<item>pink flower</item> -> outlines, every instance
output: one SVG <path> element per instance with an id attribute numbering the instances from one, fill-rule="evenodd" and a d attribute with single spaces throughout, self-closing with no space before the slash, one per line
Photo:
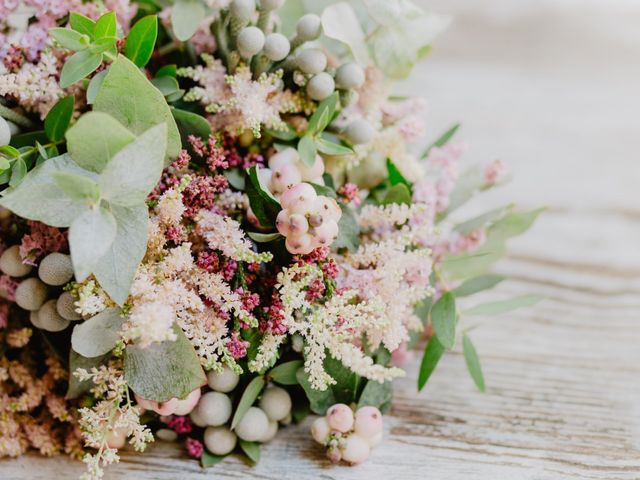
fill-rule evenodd
<path id="1" fill-rule="evenodd" d="M 497 184 L 506 177 L 507 169 L 503 162 L 499 160 L 494 160 L 494 161 L 485 166 L 483 174 L 484 181 L 486 186 L 492 186 Z"/>
<path id="2" fill-rule="evenodd" d="M 237 360 L 246 356 L 247 352 L 247 347 L 249 346 L 249 342 L 241 340 L 239 337 L 239 332 L 232 332 L 231 338 L 227 341 L 226 346 L 233 358 Z"/>
<path id="3" fill-rule="evenodd" d="M 175 416 L 168 422 L 168 427 L 175 431 L 176 433 L 181 434 L 185 434 L 193 432 L 193 424 L 188 416 Z"/>
<path id="4" fill-rule="evenodd" d="M 197 459 L 201 458 L 204 452 L 204 447 L 203 443 L 196 439 L 191 437 L 188 437 L 185 442 L 186 447 L 188 455 L 192 457 Z"/>
<path id="5" fill-rule="evenodd" d="M 64 251 L 68 248 L 66 234 L 63 234 L 58 228 L 48 226 L 42 223 L 33 221 L 27 222 L 31 228 L 31 233 L 23 236 L 20 248 L 20 254 L 23 260 L 23 263 L 35 266 L 38 259 L 47 253 Z"/>

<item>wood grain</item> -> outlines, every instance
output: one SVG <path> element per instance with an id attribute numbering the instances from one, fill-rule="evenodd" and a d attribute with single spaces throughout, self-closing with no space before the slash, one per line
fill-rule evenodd
<path id="1" fill-rule="evenodd" d="M 497 23 L 477 12 L 468 16 L 460 6 L 460 17 L 440 43 L 443 51 L 422 67 L 415 81 L 404 84 L 405 91 L 430 94 L 434 131 L 461 117 L 471 119 L 463 131 L 477 160 L 491 159 L 491 152 L 498 153 L 513 167 L 516 183 L 476 203 L 482 210 L 512 199 L 530 208 L 544 203 L 550 207 L 529 234 L 513 243 L 508 257 L 497 268 L 512 279 L 468 304 L 523 294 L 542 294 L 547 300 L 533 308 L 494 318 L 463 319 L 463 327 L 480 325 L 470 333 L 481 357 L 488 387 L 485 395 L 477 392 L 468 376 L 459 349 L 445 356 L 424 392 L 416 394 L 417 356 L 408 368 L 409 376 L 397 382 L 393 407 L 386 419 L 386 440 L 365 464 L 355 468 L 330 466 L 308 434 L 309 422 L 283 430 L 273 442 L 263 448 L 262 462 L 254 469 L 235 456 L 204 473 L 195 462 L 185 459 L 181 447 L 160 442 L 143 455 L 125 453 L 121 463 L 108 470 L 107 479 L 163 480 L 212 478 L 303 479 L 361 479 L 365 478 L 527 480 L 585 479 L 640 480 L 640 202 L 637 194 L 640 174 L 637 159 L 637 135 L 626 137 L 632 123 L 637 128 L 638 46 L 623 35 L 639 17 L 638 10 L 607 13 L 536 13 L 509 23 Z M 0 463 L 0 479 L 73 479 L 84 470 L 81 464 L 32 456 Z M 599 83 L 579 77 L 579 72 L 593 72 Z M 555 70 L 573 52 L 571 68 Z M 599 115 L 597 120 L 584 111 L 582 101 L 591 102 L 589 109 Z M 582 34 L 564 43 L 566 31 Z M 606 57 L 607 73 L 597 70 Z M 546 28 L 544 38 L 530 33 Z M 617 116 L 605 109 L 614 103 Z M 449 2 L 435 1 L 444 10 Z M 625 79 L 615 76 L 625 70 Z"/>

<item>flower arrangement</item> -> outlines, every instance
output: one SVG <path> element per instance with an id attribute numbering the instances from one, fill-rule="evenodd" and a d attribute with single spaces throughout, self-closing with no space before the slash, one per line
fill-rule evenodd
<path id="1" fill-rule="evenodd" d="M 502 162 L 460 170 L 464 146 L 455 141 L 456 125 L 419 154 L 415 149 L 426 132 L 421 99 L 392 97 L 390 80 L 407 76 L 447 21 L 406 1 L 330 2 L 320 14 L 300 14 L 304 4 L 291 0 L 214 0 L 92 1 L 0 0 L 0 341 L 0 456 L 18 456 L 33 447 L 46 456 L 64 452 L 87 463 L 86 479 L 98 479 L 127 444 L 140 452 L 155 438 L 183 441 L 188 454 L 210 467 L 235 450 L 257 462 L 261 446 L 282 428 L 315 412 L 312 435 L 333 462 L 361 463 L 383 439 L 383 413 L 392 401 L 392 380 L 405 374 L 402 367 L 415 349 L 424 349 L 417 388 L 422 390 L 442 355 L 460 339 L 471 378 L 482 391 L 484 380 L 477 353 L 462 323 L 467 315 L 499 313 L 538 301 L 531 296 L 460 309 L 455 300 L 498 285 L 504 278 L 487 272 L 504 253 L 506 240 L 527 230 L 540 211 L 518 212 L 510 205 L 458 223 L 449 215 L 476 194 L 507 180 Z"/>

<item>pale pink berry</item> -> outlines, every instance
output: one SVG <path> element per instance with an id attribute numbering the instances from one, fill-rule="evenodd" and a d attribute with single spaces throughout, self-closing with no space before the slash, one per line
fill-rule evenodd
<path id="1" fill-rule="evenodd" d="M 328 441 L 330 434 L 330 428 L 326 418 L 324 417 L 319 417 L 313 422 L 311 429 L 311 433 L 314 440 L 318 443 L 324 445 Z"/>
<path id="2" fill-rule="evenodd" d="M 352 434 L 342 441 L 340 448 L 342 455 L 342 459 L 347 462 L 354 465 L 359 464 L 366 460 L 369 456 L 370 452 L 370 447 L 368 442 L 357 434 Z"/>
<path id="3" fill-rule="evenodd" d="M 290 213 L 288 209 L 283 209 L 277 215 L 275 224 L 277 229 L 280 234 L 286 237 L 291 234 L 290 229 L 289 221 Z"/>
<path id="4" fill-rule="evenodd" d="M 322 178 L 325 168 L 323 159 L 317 154 L 313 165 L 308 166 L 301 161 L 299 161 L 297 165 L 300 171 L 302 176 L 302 180 L 307 182 L 312 181 L 313 183 L 317 183 L 314 179 Z"/>
<path id="5" fill-rule="evenodd" d="M 311 208 L 317 196 L 316 192 L 312 186 L 306 183 L 299 183 L 284 192 L 280 198 L 280 201 L 283 208 L 288 208 L 295 203 L 305 203 L 309 204 L 309 208 Z"/>
<path id="6" fill-rule="evenodd" d="M 339 463 L 342 458 L 342 453 L 336 446 L 328 448 L 326 454 L 328 459 L 333 463 Z"/>
<path id="7" fill-rule="evenodd" d="M 188 415 L 194 409 L 198 402 L 201 396 L 201 392 L 200 387 L 194 390 L 182 400 L 178 400 L 178 404 L 173 414 L 178 415 Z"/>
<path id="8" fill-rule="evenodd" d="M 345 433 L 352 429 L 354 422 L 354 417 L 353 412 L 349 406 L 340 403 L 332 406 L 327 410 L 326 418 L 331 429 L 340 432 Z"/>
<path id="9" fill-rule="evenodd" d="M 109 432 L 107 436 L 107 447 L 118 450 L 123 448 L 126 444 L 127 437 L 125 429 L 118 428 Z"/>
<path id="10" fill-rule="evenodd" d="M 285 244 L 287 249 L 290 253 L 306 255 L 307 254 L 314 250 L 315 246 L 313 239 L 309 234 L 306 233 L 301 235 L 295 236 L 287 236 Z"/>
<path id="11" fill-rule="evenodd" d="M 292 164 L 286 164 L 273 171 L 270 182 L 270 188 L 273 193 L 281 193 L 298 184 L 302 181 L 302 177 L 298 168 Z"/>
<path id="12" fill-rule="evenodd" d="M 136 394 L 134 394 L 136 401 L 140 407 L 148 410 L 152 410 L 161 415 L 172 415 L 177 407 L 179 401 L 177 398 L 173 398 L 167 401 L 163 402 L 159 402 L 145 399 Z"/>
<path id="13" fill-rule="evenodd" d="M 317 243 L 322 246 L 329 246 L 337 238 L 339 229 L 337 224 L 334 220 L 329 220 L 323 222 L 320 226 L 315 228 L 313 234 Z"/>
<path id="14" fill-rule="evenodd" d="M 364 406 L 356 411 L 354 429 L 355 433 L 364 438 L 369 439 L 381 433 L 383 429 L 383 422 L 382 415 L 378 408 L 371 406 Z"/>
<path id="15" fill-rule="evenodd" d="M 383 438 L 383 433 L 382 431 L 380 432 L 374 436 L 368 439 L 370 447 L 373 448 L 377 446 L 382 442 Z"/>
<path id="16" fill-rule="evenodd" d="M 337 222 L 341 219 L 342 212 L 338 204 L 335 199 L 324 196 L 318 196 L 314 202 L 314 209 L 318 212 L 322 214 L 324 218 L 328 218 Z"/>
<path id="17" fill-rule="evenodd" d="M 257 174 L 260 182 L 263 187 L 267 188 L 269 187 L 272 177 L 273 173 L 271 169 L 267 168 L 260 168 L 257 170 Z"/>
<path id="18" fill-rule="evenodd" d="M 304 215 L 298 214 L 293 214 L 289 216 L 288 222 L 289 224 L 289 229 L 292 235 L 299 235 L 303 234 L 307 232 L 309 228 L 309 223 Z"/>
<path id="19" fill-rule="evenodd" d="M 299 161 L 299 157 L 298 153 L 295 149 L 291 148 L 287 148 L 269 157 L 268 165 L 270 169 L 275 170 L 287 164 L 295 164 Z"/>

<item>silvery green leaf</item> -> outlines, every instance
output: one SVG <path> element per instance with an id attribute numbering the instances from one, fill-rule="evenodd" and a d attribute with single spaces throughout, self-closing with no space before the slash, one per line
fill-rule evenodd
<path id="1" fill-rule="evenodd" d="M 95 172 L 101 172 L 109 161 L 118 152 L 136 139 L 135 135 L 110 115 L 100 112 L 89 112 L 80 117 L 78 121 L 66 133 L 67 147 L 70 155 L 77 164 L 86 169 Z"/>
<path id="2" fill-rule="evenodd" d="M 375 21 L 382 25 L 390 25 L 408 19 L 424 15 L 424 11 L 409 0 L 363 0 L 369 14 Z"/>
<path id="3" fill-rule="evenodd" d="M 119 332 L 125 319 L 122 316 L 122 311 L 118 308 L 109 308 L 75 326 L 72 333 L 71 342 L 73 350 L 83 356 L 89 358 L 102 356 L 109 352 L 113 349 L 120 338 Z"/>
<path id="4" fill-rule="evenodd" d="M 517 309 L 534 305 L 543 299 L 543 297 L 532 295 L 525 295 L 506 300 L 491 302 L 475 306 L 464 311 L 464 315 L 496 315 L 508 312 Z"/>
<path id="5" fill-rule="evenodd" d="M 545 208 L 541 208 L 528 212 L 511 212 L 492 225 L 488 231 L 488 237 L 491 242 L 502 242 L 514 236 L 520 235 L 529 229 L 533 224 L 538 216 Z"/>
<path id="6" fill-rule="evenodd" d="M 352 7 L 346 2 L 339 2 L 327 7 L 322 14 L 321 18 L 324 34 L 328 37 L 339 41 L 348 46 L 357 62 L 363 65 L 369 64 L 370 60 L 365 40 L 365 36 L 357 16 Z"/>
<path id="7" fill-rule="evenodd" d="M 69 355 L 69 369 L 70 373 L 69 378 L 69 384 L 66 396 L 67 399 L 74 399 L 85 393 L 89 392 L 95 385 L 91 379 L 87 380 L 81 381 L 73 374 L 78 368 L 82 368 L 88 370 L 92 368 L 97 368 L 102 365 L 106 365 L 109 359 L 110 355 L 105 355 L 97 357 L 85 357 L 71 349 Z"/>
<path id="8" fill-rule="evenodd" d="M 102 256 L 108 251 L 116 238 L 117 226 L 114 216 L 104 207 L 98 208 L 88 208 L 72 222 L 69 231 L 69 242 L 72 261 L 76 278 L 80 283 L 92 272 Z"/>
<path id="9" fill-rule="evenodd" d="M 445 292 L 432 307 L 430 314 L 434 332 L 440 342 L 445 348 L 449 350 L 453 348 L 455 341 L 455 332 L 457 320 L 457 315 L 455 297 L 451 292 Z"/>
<path id="10" fill-rule="evenodd" d="M 469 279 L 453 290 L 456 297 L 460 297 L 469 296 L 481 291 L 493 288 L 493 287 L 506 279 L 503 276 L 494 274 L 485 274 L 487 275 L 482 275 Z"/>
<path id="11" fill-rule="evenodd" d="M 92 77 L 87 88 L 86 95 L 87 104 L 91 105 L 93 104 L 101 86 L 104 79 L 108 73 L 108 69 L 105 69 Z"/>
<path id="12" fill-rule="evenodd" d="M 137 139 L 120 150 L 106 165 L 99 178 L 99 183 L 103 197 L 113 204 L 128 207 L 138 205 L 144 202 L 150 191 L 157 185 L 162 173 L 166 148 L 166 124 L 158 124 L 141 135 Z"/>
<path id="13" fill-rule="evenodd" d="M 201 0 L 176 0 L 171 11 L 171 18 L 173 31 L 178 40 L 182 41 L 186 41 L 190 39 L 196 31 L 200 23 L 205 16 L 205 8 Z"/>
<path id="14" fill-rule="evenodd" d="M 180 153 L 181 145 L 180 134 L 170 109 L 160 91 L 154 87 L 138 67 L 125 57 L 120 56 L 112 64 L 107 75 L 104 79 L 94 103 L 94 110 L 110 114 L 135 135 L 140 135 L 152 127 L 161 123 L 167 123 L 167 145 L 165 161 L 165 166 Z"/>
<path id="15" fill-rule="evenodd" d="M 483 392 L 485 391 L 485 382 L 479 358 L 475 348 L 470 338 L 466 334 L 463 337 L 463 352 L 468 370 L 478 389 Z"/>
<path id="16" fill-rule="evenodd" d="M 82 202 L 88 205 L 96 204 L 100 199 L 100 189 L 95 181 L 85 176 L 69 172 L 58 171 L 51 174 L 56 184 L 64 193 L 75 201 Z"/>
<path id="17" fill-rule="evenodd" d="M 101 257 L 93 272 L 101 286 L 118 305 L 123 305 L 128 297 L 130 287 L 137 269 L 146 251 L 147 242 L 148 210 L 145 203 L 134 207 L 122 207 L 112 204 L 112 211 L 117 223 L 117 234 L 115 240 L 106 254 Z"/>
<path id="18" fill-rule="evenodd" d="M 505 207 L 501 207 L 490 211 L 468 220 L 455 226 L 453 230 L 463 235 L 467 235 L 475 231 L 483 228 L 503 218 L 512 207 L 511 205 Z"/>
<path id="19" fill-rule="evenodd" d="M 458 280 L 470 278 L 483 274 L 501 258 L 505 255 L 506 252 L 504 244 L 499 244 L 487 243 L 478 250 L 459 254 L 447 255 L 444 259 L 441 265 L 441 271 L 444 277 L 448 280 Z"/>
<path id="20" fill-rule="evenodd" d="M 75 163 L 67 153 L 46 161 L 28 173 L 18 187 L 8 189 L 3 192 L 4 196 L 0 200 L 0 205 L 10 210 L 19 216 L 27 219 L 39 221 L 55 227 L 68 227 L 87 207 L 81 202 L 77 202 L 64 193 L 56 184 L 52 176 L 54 172 L 60 171 L 80 174 L 91 178 L 91 173 L 84 170 Z"/>

